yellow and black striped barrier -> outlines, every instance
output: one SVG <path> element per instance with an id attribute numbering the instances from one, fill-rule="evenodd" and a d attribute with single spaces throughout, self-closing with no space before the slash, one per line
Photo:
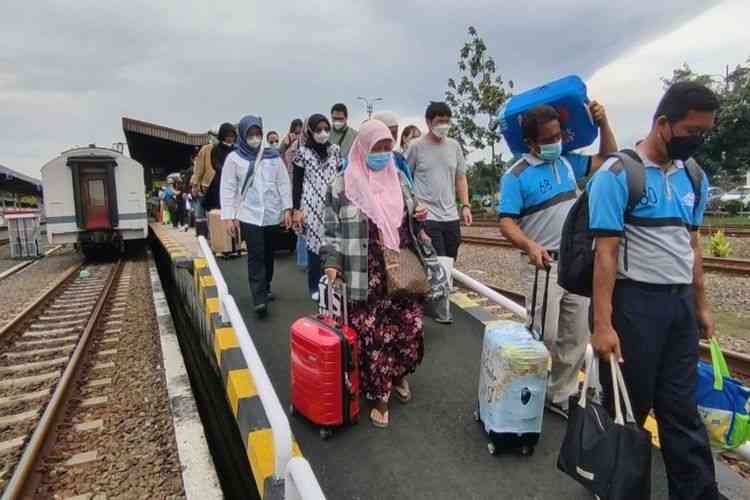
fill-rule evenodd
<path id="1" fill-rule="evenodd" d="M 196 328 L 204 336 L 201 343 L 204 347 L 203 351 L 212 358 L 206 360 L 220 377 L 225 391 L 225 396 L 242 438 L 247 460 L 260 496 L 264 500 L 283 499 L 284 482 L 274 480 L 275 466 L 275 454 L 273 436 L 270 424 L 257 391 L 255 383 L 240 348 L 234 328 L 222 320 L 216 282 L 204 258 L 192 258 L 190 252 L 162 231 L 154 231 L 160 243 L 168 253 L 174 267 L 180 267 L 189 264 L 193 271 L 190 283 L 177 279 L 180 292 L 193 314 Z M 302 456 L 298 444 L 293 440 L 293 456 Z"/>

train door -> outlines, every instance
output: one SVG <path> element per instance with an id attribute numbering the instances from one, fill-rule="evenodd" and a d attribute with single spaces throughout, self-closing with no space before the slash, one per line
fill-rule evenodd
<path id="1" fill-rule="evenodd" d="M 110 218 L 110 213 L 109 200 L 106 194 L 107 178 L 102 174 L 82 174 L 80 178 L 81 196 L 83 207 L 83 212 L 84 227 L 89 230 L 104 229 L 112 229 L 112 224 Z"/>

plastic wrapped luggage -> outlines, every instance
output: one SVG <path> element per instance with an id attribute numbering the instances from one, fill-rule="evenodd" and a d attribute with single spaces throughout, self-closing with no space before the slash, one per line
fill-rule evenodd
<path id="1" fill-rule="evenodd" d="M 539 341 L 533 337 L 533 323 L 528 327 L 521 323 L 506 320 L 490 323 L 485 330 L 480 368 L 478 398 L 474 418 L 480 422 L 489 439 L 488 450 L 493 455 L 502 450 L 514 450 L 525 456 L 532 454 L 541 434 L 550 360 L 550 355 L 542 341 L 544 327 Z M 547 289 L 545 288 L 542 319 L 542 326 L 546 320 Z M 537 272 L 533 294 L 535 298 L 538 278 Z M 546 287 L 550 281 L 547 272 Z"/>
<path id="2" fill-rule="evenodd" d="M 528 148 L 522 139 L 521 121 L 522 115 L 527 111 L 539 105 L 546 104 L 556 109 L 560 115 L 563 134 L 563 153 L 591 145 L 595 141 L 598 135 L 598 129 L 588 108 L 589 101 L 585 83 L 577 76 L 573 75 L 549 83 L 513 96 L 499 111 L 498 116 L 501 131 L 512 152 L 517 155 L 528 152 Z"/>
<path id="3" fill-rule="evenodd" d="M 297 412 L 321 428 L 320 433 L 323 440 L 331 436 L 333 428 L 356 422 L 359 415 L 359 401 L 360 385 L 358 359 L 359 354 L 357 333 L 348 325 L 346 306 L 346 295 L 343 283 L 341 285 L 342 295 L 334 294 L 325 277 L 321 281 L 321 302 L 322 314 L 300 318 L 291 325 L 290 333 L 291 413 Z M 341 318 L 340 322 L 336 320 L 336 316 Z"/>

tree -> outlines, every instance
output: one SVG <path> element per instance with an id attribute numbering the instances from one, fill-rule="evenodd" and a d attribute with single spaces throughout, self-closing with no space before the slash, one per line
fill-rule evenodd
<path id="1" fill-rule="evenodd" d="M 502 158 L 498 157 L 494 164 L 488 163 L 483 160 L 477 162 L 469 168 L 467 174 L 470 192 L 476 194 L 483 196 L 489 195 L 492 196 L 498 191 L 499 181 L 505 169 L 506 165 Z"/>
<path id="2" fill-rule="evenodd" d="M 730 185 L 750 168 L 750 95 L 750 59 L 743 65 L 738 65 L 731 72 L 728 68 L 724 76 L 695 73 L 687 64 L 673 71 L 672 79 L 662 79 L 665 89 L 679 81 L 696 81 L 712 88 L 716 93 L 720 102 L 720 108 L 717 115 L 715 127 L 707 134 L 704 146 L 698 154 L 696 158 L 710 176 L 715 177 L 715 183 Z"/>
<path id="3" fill-rule="evenodd" d="M 458 65 L 461 75 L 457 81 L 453 78 L 448 79 L 448 89 L 446 93 L 446 100 L 453 110 L 455 121 L 450 131 L 450 136 L 458 140 L 465 154 L 472 150 L 483 150 L 488 147 L 491 149 L 491 161 L 495 161 L 495 145 L 499 140 L 494 131 L 489 129 L 490 121 L 496 116 L 499 109 L 510 95 L 513 85 L 512 80 L 505 84 L 501 76 L 496 76 L 496 63 L 488 53 L 487 46 L 474 27 L 470 26 L 468 30 L 468 39 L 459 53 Z"/>

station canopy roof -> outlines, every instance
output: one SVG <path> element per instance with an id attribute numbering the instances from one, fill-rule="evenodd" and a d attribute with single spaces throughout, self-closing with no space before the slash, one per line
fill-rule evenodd
<path id="1" fill-rule="evenodd" d="M 156 179 L 165 179 L 168 174 L 182 171 L 189 168 L 192 154 L 200 147 L 209 143 L 210 135 L 206 133 L 192 133 L 156 124 L 125 117 L 122 118 L 123 129 L 127 142 L 130 156 L 144 166 L 147 184 Z"/>
<path id="2" fill-rule="evenodd" d="M 31 195 L 35 195 L 42 192 L 42 185 L 40 180 L 34 178 L 21 173 L 4 166 L 0 164 L 0 190 L 10 192 Z"/>

